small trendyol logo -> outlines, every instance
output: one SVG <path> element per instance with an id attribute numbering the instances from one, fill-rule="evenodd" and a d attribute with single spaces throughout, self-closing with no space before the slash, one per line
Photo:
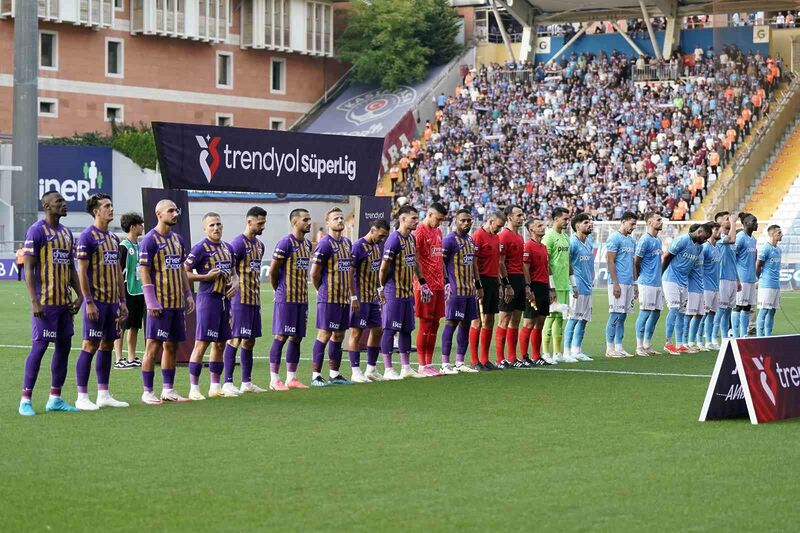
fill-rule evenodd
<path id="1" fill-rule="evenodd" d="M 773 405 L 776 405 L 776 400 L 775 395 L 770 386 L 768 382 L 768 378 L 764 362 L 763 356 L 759 356 L 761 357 L 751 359 L 754 365 L 755 365 L 759 372 L 761 386 L 767 396 Z"/>
<path id="2" fill-rule="evenodd" d="M 212 137 L 207 134 L 205 138 L 199 135 L 195 138 L 202 149 L 199 156 L 199 163 L 206 179 L 210 183 L 220 164 L 220 158 L 217 147 L 222 138 L 218 136 Z M 208 156 L 211 155 L 211 165 L 208 164 Z"/>

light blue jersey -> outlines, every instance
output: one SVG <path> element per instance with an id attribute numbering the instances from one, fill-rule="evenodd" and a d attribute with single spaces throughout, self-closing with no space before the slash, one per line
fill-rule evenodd
<path id="1" fill-rule="evenodd" d="M 738 281 L 738 278 L 736 266 L 736 256 L 734 250 L 734 243 L 726 244 L 722 242 L 727 238 L 727 235 L 721 235 L 719 240 L 717 246 L 720 247 L 722 252 L 720 264 L 720 279 L 728 281 Z"/>
<path id="2" fill-rule="evenodd" d="M 702 247 L 699 247 L 699 252 L 693 266 L 689 272 L 688 281 L 688 291 L 691 293 L 702 293 L 704 290 L 704 265 Z"/>
<path id="3" fill-rule="evenodd" d="M 689 235 L 684 235 L 672 241 L 668 252 L 674 256 L 663 275 L 663 281 L 675 283 L 680 286 L 684 287 L 688 287 L 689 281 L 689 273 L 694 267 L 696 261 L 701 252 L 701 246 L 694 243 Z"/>
<path id="4" fill-rule="evenodd" d="M 759 280 L 759 287 L 767 289 L 780 289 L 781 252 L 780 248 L 769 243 L 765 243 L 759 252 L 757 258 L 763 263 Z"/>
<path id="5" fill-rule="evenodd" d="M 660 287 L 661 283 L 661 264 L 662 244 L 660 239 L 649 234 L 649 232 L 637 241 L 635 256 L 641 258 L 639 269 L 638 283 L 642 285 L 654 287 Z"/>
<path id="6" fill-rule="evenodd" d="M 755 269 L 756 265 L 757 247 L 755 236 L 748 236 L 743 230 L 737 234 L 734 249 L 736 257 L 736 264 L 739 281 L 743 283 L 756 283 L 756 278 Z"/>
<path id="7" fill-rule="evenodd" d="M 586 241 L 582 242 L 574 233 L 570 238 L 569 256 L 579 295 L 592 295 L 593 283 L 595 274 L 594 269 L 594 255 L 593 250 L 594 244 L 591 236 L 587 236 Z"/>
<path id="8" fill-rule="evenodd" d="M 703 285 L 705 291 L 719 291 L 720 269 L 720 265 L 723 253 L 723 246 L 718 243 L 714 245 L 707 241 L 703 246 L 702 250 L 703 264 Z"/>
<path id="9" fill-rule="evenodd" d="M 618 283 L 621 285 L 633 285 L 634 281 L 633 273 L 634 269 L 634 263 L 635 241 L 632 236 L 625 236 L 617 230 L 611 234 L 606 245 L 607 249 L 607 253 L 616 253 L 614 261 L 616 269 Z"/>

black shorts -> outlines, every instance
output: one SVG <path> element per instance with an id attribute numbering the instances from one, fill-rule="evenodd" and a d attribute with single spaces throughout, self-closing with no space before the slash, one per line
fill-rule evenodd
<path id="1" fill-rule="evenodd" d="M 129 329 L 134 328 L 139 329 L 143 329 L 143 321 L 145 313 L 145 302 L 144 295 L 131 295 L 126 293 L 126 303 L 128 310 L 128 317 L 122 324 L 122 329 Z"/>
<path id="2" fill-rule="evenodd" d="M 549 284 L 538 282 L 532 282 L 532 291 L 534 299 L 536 303 L 536 309 L 531 304 L 526 302 L 526 306 L 523 316 L 527 319 L 532 319 L 538 316 L 547 316 L 550 311 L 550 303 Z"/>
<path id="3" fill-rule="evenodd" d="M 509 274 L 508 276 L 510 284 L 514 292 L 514 296 L 510 303 L 506 304 L 502 299 L 500 302 L 499 309 L 503 312 L 524 311 L 526 306 L 526 301 L 525 280 L 523 274 Z"/>
<path id="4" fill-rule="evenodd" d="M 481 313 L 485 315 L 493 315 L 499 313 L 499 298 L 498 289 L 499 285 L 497 277 L 485 277 L 481 276 L 480 279 L 483 289 L 483 297 L 481 301 Z"/>

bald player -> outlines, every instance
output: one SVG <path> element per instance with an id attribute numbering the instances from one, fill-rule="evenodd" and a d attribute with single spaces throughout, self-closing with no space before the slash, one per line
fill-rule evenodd
<path id="1" fill-rule="evenodd" d="M 173 387 L 175 375 L 176 356 L 179 343 L 185 340 L 185 313 L 194 312 L 194 300 L 186 273 L 182 267 L 186 254 L 183 237 L 171 231 L 179 218 L 179 210 L 173 201 L 164 199 L 158 202 L 156 209 L 157 225 L 145 235 L 140 248 L 139 274 L 142 281 L 148 316 L 146 327 L 146 346 L 142 365 L 143 393 L 141 399 L 146 405 L 159 405 L 164 402 L 183 402 L 188 400 L 178 394 Z M 162 351 L 161 368 L 163 383 L 160 398 L 153 394 L 155 357 Z"/>
<path id="2" fill-rule="evenodd" d="M 81 307 L 82 299 L 77 273 L 74 264 L 74 240 L 72 232 L 59 222 L 67 213 L 67 204 L 61 193 L 50 191 L 41 196 L 41 203 L 45 216 L 28 228 L 23 246 L 25 282 L 31 305 L 31 351 L 26 359 L 22 391 L 18 413 L 24 416 L 32 416 L 36 414 L 31 402 L 32 394 L 39 372 L 43 356 L 51 342 L 55 344 L 51 367 L 51 380 L 50 395 L 46 405 L 46 411 L 76 412 L 80 410 L 61 399 L 61 392 L 66 378 L 71 341 L 74 332 L 73 317 Z M 70 288 L 78 295 L 73 298 Z"/>

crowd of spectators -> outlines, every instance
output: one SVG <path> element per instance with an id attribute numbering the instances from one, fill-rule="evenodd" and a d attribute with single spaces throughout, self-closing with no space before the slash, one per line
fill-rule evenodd
<path id="1" fill-rule="evenodd" d="M 444 203 L 453 211 L 466 206 L 477 216 L 509 204 L 520 204 L 528 214 L 547 215 L 556 206 L 565 206 L 575 212 L 588 211 L 599 220 L 615 220 L 628 210 L 641 214 L 653 209 L 676 221 L 686 218 L 758 118 L 768 107 L 769 97 L 779 81 L 782 61 L 725 47 L 720 53 L 699 49 L 681 58 L 681 78 L 674 83 L 638 84 L 631 80 L 636 61 L 624 53 L 569 54 L 553 65 L 527 63 L 483 66 L 468 73 L 452 96 L 439 95 L 436 116 L 426 124 L 423 135 L 405 150 L 399 164 L 392 170 L 396 203 L 424 206 L 436 201 Z"/>

